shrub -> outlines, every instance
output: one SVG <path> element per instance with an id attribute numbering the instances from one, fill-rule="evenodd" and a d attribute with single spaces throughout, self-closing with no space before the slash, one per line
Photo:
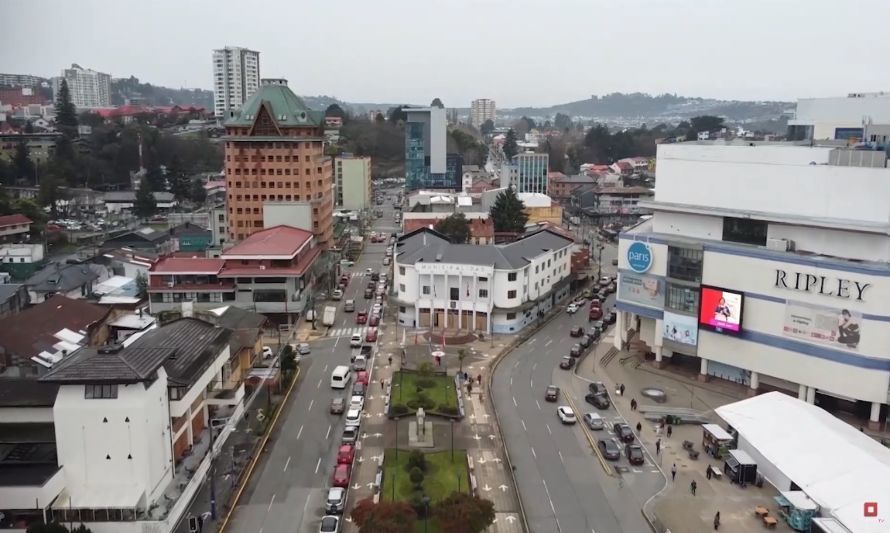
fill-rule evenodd
<path id="1" fill-rule="evenodd" d="M 428 467 L 425 454 L 418 450 L 412 450 L 409 454 L 407 463 L 406 468 L 410 471 L 416 468 L 422 472 L 426 472 Z"/>
<path id="2" fill-rule="evenodd" d="M 459 416 L 459 409 L 454 406 L 446 404 L 439 404 L 436 409 L 438 413 L 445 415 L 452 416 Z"/>
<path id="3" fill-rule="evenodd" d="M 424 518 L 426 515 L 426 507 L 423 501 L 423 495 L 424 497 L 423 491 L 417 490 L 409 497 L 409 503 L 418 515 L 418 518 Z"/>
<path id="4" fill-rule="evenodd" d="M 418 393 L 415 398 L 407 402 L 408 407 L 412 410 L 415 410 L 419 408 L 423 408 L 425 410 L 430 410 L 435 407 L 435 403 L 426 395 L 422 393 Z"/>
<path id="5" fill-rule="evenodd" d="M 417 388 L 419 393 L 421 389 L 426 389 L 435 387 L 435 383 L 432 379 L 421 378 L 416 381 Z"/>
<path id="6" fill-rule="evenodd" d="M 408 406 L 402 404 L 390 405 L 390 415 L 395 416 L 403 416 L 409 413 L 409 410 Z"/>
<path id="7" fill-rule="evenodd" d="M 415 467 L 411 468 L 409 472 L 409 478 L 416 488 L 418 488 L 421 486 L 424 479 L 424 475 L 423 471 L 419 468 L 415 466 Z"/>

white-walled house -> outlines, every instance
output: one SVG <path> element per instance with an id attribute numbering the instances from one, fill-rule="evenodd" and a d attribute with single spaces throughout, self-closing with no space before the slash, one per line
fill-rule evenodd
<path id="1" fill-rule="evenodd" d="M 477 331 L 489 333 L 512 333 L 520 330 L 535 320 L 568 294 L 571 271 L 570 265 L 572 240 L 549 230 L 537 231 L 509 244 L 493 245 L 452 244 L 443 234 L 423 227 L 402 237 L 396 242 L 393 287 L 396 292 L 399 322 L 407 327 Z"/>

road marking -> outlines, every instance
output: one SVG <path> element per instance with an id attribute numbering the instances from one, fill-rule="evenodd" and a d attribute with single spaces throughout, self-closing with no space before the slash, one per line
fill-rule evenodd
<path id="1" fill-rule="evenodd" d="M 513 399 L 514 407 L 518 407 L 518 404 L 516 399 L 515 396 L 511 399 Z"/>
<path id="2" fill-rule="evenodd" d="M 270 502 L 267 508 L 267 514 L 270 510 L 273 504 L 276 496 L 277 495 L 273 493 L 272 498 L 271 496 Z"/>
<path id="3" fill-rule="evenodd" d="M 536 368 L 538 363 L 536 362 L 535 362 L 532 367 L 532 371 L 533 373 Z"/>
<path id="4" fill-rule="evenodd" d="M 302 424 L 298 432 L 296 439 L 300 439 L 302 432 L 304 428 L 304 427 Z"/>
<path id="5" fill-rule="evenodd" d="M 287 472 L 286 471 L 291 460 L 291 457 L 289 456 L 284 466 L 283 471 Z"/>
<path id="6" fill-rule="evenodd" d="M 321 457 L 319 457 L 315 470 L 316 475 L 317 474 L 319 470 L 321 461 Z"/>
<path id="7" fill-rule="evenodd" d="M 542 410 L 541 406 L 538 400 L 536 398 L 535 402 L 536 401 L 537 406 L 539 410 Z"/>
<path id="8" fill-rule="evenodd" d="M 524 421 L 525 420 L 521 420 L 521 423 L 525 431 L 527 431 L 527 427 Z"/>
<path id="9" fill-rule="evenodd" d="M 317 388 L 321 388 L 320 387 L 322 383 L 323 379 L 320 379 L 317 385 Z"/>
<path id="10" fill-rule="evenodd" d="M 546 482 L 546 480 L 542 479 L 542 482 L 545 488 L 545 490 L 553 513 L 556 515 L 556 510 Z"/>
<path id="11" fill-rule="evenodd" d="M 339 336 L 335 338 L 335 342 L 332 349 L 332 352 L 334 352 L 337 346 L 340 337 Z"/>
<path id="12" fill-rule="evenodd" d="M 326 374 L 328 367 L 328 365 L 325 365 L 323 369 L 323 373 L 324 371 Z"/>
<path id="13" fill-rule="evenodd" d="M 552 339 L 548 340 L 544 345 L 546 347 L 550 345 L 553 341 Z"/>
<path id="14" fill-rule="evenodd" d="M 552 435 L 552 431 L 549 425 L 550 424 L 545 424 L 545 425 L 547 429 L 549 434 Z"/>
<path id="15" fill-rule="evenodd" d="M 529 345 L 533 344 L 537 339 L 538 338 L 533 338 L 533 339 L 527 342 L 526 344 Z"/>
<path id="16" fill-rule="evenodd" d="M 532 454 L 536 460 L 537 457 L 536 454 L 534 447 L 530 447 Z"/>
<path id="17" fill-rule="evenodd" d="M 332 429 L 332 425 L 329 425 L 328 430 L 327 429 L 325 440 L 328 440 L 329 437 Z"/>
<path id="18" fill-rule="evenodd" d="M 532 389 L 534 388 L 533 384 L 533 380 L 530 380 L 530 388 Z"/>
<path id="19" fill-rule="evenodd" d="M 510 381 L 511 388 L 513 385 L 513 376 L 511 376 Z"/>
<path id="20" fill-rule="evenodd" d="M 307 411 L 311 411 L 312 407 L 314 403 L 314 400 L 315 399 L 311 400 Z"/>

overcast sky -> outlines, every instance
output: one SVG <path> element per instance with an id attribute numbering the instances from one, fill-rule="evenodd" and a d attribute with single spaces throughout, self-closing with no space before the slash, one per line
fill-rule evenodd
<path id="1" fill-rule="evenodd" d="M 473 97 L 495 98 L 499 107 L 557 104 L 617 91 L 663 93 L 722 98 L 794 100 L 798 97 L 843 95 L 853 91 L 890 90 L 890 70 L 885 65 L 890 43 L 890 0 L 862 4 L 822 0 L 297 0 L 282 1 L 122 0 L 0 0 L 0 72 L 54 76 L 72 62 L 119 77 L 134 75 L 143 81 L 165 86 L 211 88 L 211 50 L 228 45 L 260 50 L 262 77 L 286 77 L 297 94 L 335 96 L 345 101 L 424 104 L 439 96 L 447 106 L 468 106 Z"/>

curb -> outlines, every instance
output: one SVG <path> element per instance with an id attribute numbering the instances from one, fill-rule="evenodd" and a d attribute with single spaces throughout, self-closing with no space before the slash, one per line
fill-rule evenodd
<path id="1" fill-rule="evenodd" d="M 217 530 L 220 533 L 224 532 L 236 509 L 241 496 L 249 482 L 260 457 L 262 456 L 271 434 L 275 431 L 280 414 L 284 409 L 295 386 L 298 381 L 301 374 L 301 367 L 297 366 L 297 371 L 279 407 L 276 411 L 270 424 L 269 429 L 265 434 L 259 447 L 259 453 L 255 454 L 243 478 L 243 481 L 236 492 L 228 511 L 224 519 Z"/>

